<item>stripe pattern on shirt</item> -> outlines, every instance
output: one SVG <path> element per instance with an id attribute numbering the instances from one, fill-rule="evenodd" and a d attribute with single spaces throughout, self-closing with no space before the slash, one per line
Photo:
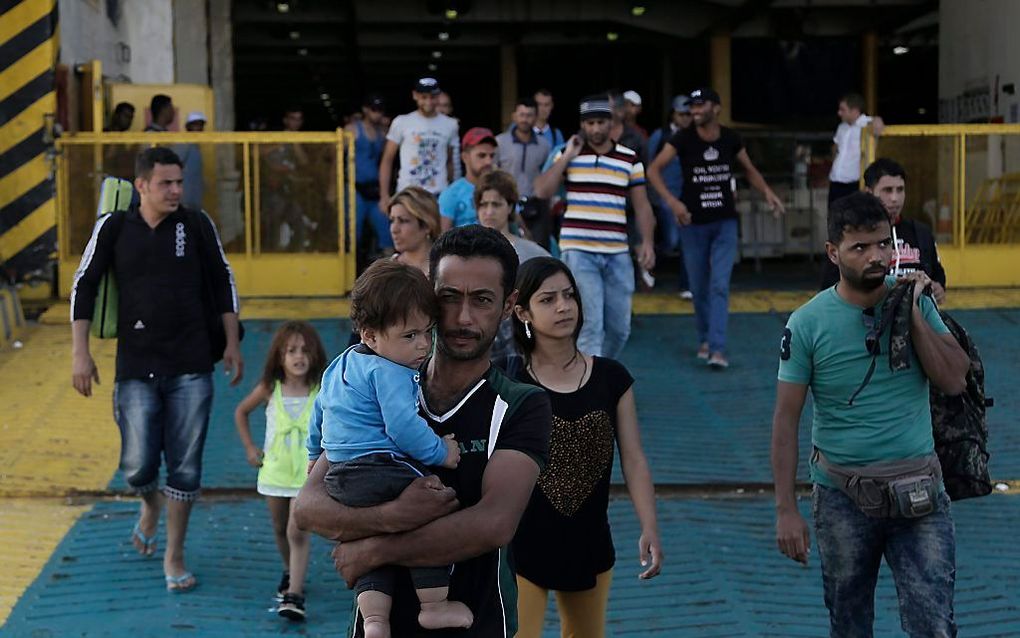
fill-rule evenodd
<path id="1" fill-rule="evenodd" d="M 560 245 L 561 250 L 575 249 L 589 252 L 610 254 L 625 253 L 629 250 L 626 219 L 626 197 L 629 188 L 644 185 L 645 177 L 643 165 L 634 150 L 616 143 L 609 152 L 599 155 L 587 145 L 569 164 L 566 171 L 567 206 L 562 225 Z"/>

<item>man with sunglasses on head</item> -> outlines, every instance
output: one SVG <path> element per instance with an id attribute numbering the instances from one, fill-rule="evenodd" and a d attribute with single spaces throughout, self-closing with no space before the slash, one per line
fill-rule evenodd
<path id="1" fill-rule="evenodd" d="M 950 396 L 965 391 L 969 359 L 944 324 L 927 292 L 932 280 L 921 270 L 900 278 L 914 284 L 909 297 L 909 368 L 892 371 L 891 342 L 881 328 L 883 303 L 898 281 L 886 274 L 895 249 L 889 217 L 880 199 L 866 193 L 853 193 L 833 203 L 829 210 L 827 256 L 839 269 L 840 283 L 824 290 L 790 316 L 782 337 L 771 451 L 777 510 L 776 537 L 779 550 L 790 559 L 807 565 L 810 544 L 809 533 L 795 496 L 798 455 L 798 426 L 809 386 L 814 402 L 810 472 L 815 529 L 832 636 L 872 636 L 876 579 L 883 555 L 897 583 L 902 628 L 910 637 L 956 636 L 953 606 L 955 575 L 955 537 L 949 497 L 945 492 L 934 447 L 929 399 L 929 381 Z"/>

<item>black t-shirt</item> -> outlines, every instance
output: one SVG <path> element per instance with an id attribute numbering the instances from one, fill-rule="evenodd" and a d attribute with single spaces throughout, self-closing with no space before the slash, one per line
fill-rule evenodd
<path id="1" fill-rule="evenodd" d="M 720 127 L 720 137 L 712 142 L 707 142 L 698 135 L 696 126 L 690 126 L 675 133 L 668 143 L 677 151 L 684 178 L 681 199 L 692 216 L 692 224 L 704 224 L 737 217 L 731 181 L 737 155 L 744 147 L 738 132 L 726 127 Z"/>
<path id="2" fill-rule="evenodd" d="M 583 387 L 572 393 L 559 393 L 547 389 L 552 404 L 553 424 L 549 447 L 549 463 L 541 474 L 527 509 L 520 522 L 511 548 L 516 573 L 541 587 L 561 591 L 580 591 L 594 588 L 597 575 L 610 569 L 615 564 L 615 552 L 608 520 L 608 503 L 617 429 L 617 407 L 620 399 L 633 384 L 633 379 L 624 366 L 612 359 L 593 357 L 593 366 L 590 377 Z M 522 382 L 536 383 L 525 369 L 517 376 Z"/>
<path id="3" fill-rule="evenodd" d="M 528 455 L 543 469 L 546 465 L 552 416 L 548 396 L 540 388 L 511 381 L 496 366 L 491 368 L 453 409 L 442 415 L 433 414 L 419 395 L 420 413 L 438 435 L 454 434 L 462 453 L 457 469 L 432 468 L 446 486 L 453 487 L 463 508 L 477 504 L 481 498 L 482 478 L 490 455 L 496 450 L 516 450 Z M 505 547 L 456 564 L 451 577 L 449 599 L 464 602 L 473 612 L 475 624 L 468 630 L 454 629 L 429 631 L 418 626 L 419 603 L 406 569 L 398 570 L 391 614 L 391 630 L 394 637 L 442 637 L 449 636 L 487 638 L 494 636 L 514 636 L 517 630 L 517 587 Z M 356 637 L 363 637 L 362 619 L 359 612 L 355 611 Z"/>

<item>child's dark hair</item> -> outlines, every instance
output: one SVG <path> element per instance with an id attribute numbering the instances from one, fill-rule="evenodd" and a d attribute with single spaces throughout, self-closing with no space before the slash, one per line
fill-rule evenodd
<path id="1" fill-rule="evenodd" d="M 519 265 L 519 259 L 515 250 L 508 240 L 498 231 L 475 224 L 457 227 L 444 232 L 432 246 L 429 257 L 431 277 L 435 278 L 439 270 L 439 263 L 444 256 L 456 256 L 464 258 L 492 258 L 500 262 L 502 269 L 503 300 L 506 300 L 513 291 Z"/>
<path id="2" fill-rule="evenodd" d="M 292 336 L 299 336 L 303 337 L 309 360 L 307 379 L 310 386 L 318 386 L 328 362 L 322 342 L 315 328 L 306 321 L 287 321 L 276 331 L 270 346 L 261 381 L 267 388 L 272 389 L 277 381 L 282 381 L 285 377 L 283 361 L 287 344 Z"/>
<path id="3" fill-rule="evenodd" d="M 351 298 L 351 319 L 357 331 L 367 328 L 382 330 L 408 319 L 415 309 L 433 321 L 439 317 L 439 305 L 431 283 L 418 268 L 405 265 L 391 259 L 380 259 L 369 266 L 356 281 Z"/>
<path id="4" fill-rule="evenodd" d="M 888 213 L 880 200 L 872 194 L 861 192 L 856 192 L 835 201 L 829 208 L 827 224 L 828 241 L 834 244 L 839 244 L 842 240 L 846 229 L 871 231 L 877 229 L 882 223 L 890 224 Z"/>
<path id="5" fill-rule="evenodd" d="M 527 261 L 521 266 L 516 283 L 518 291 L 517 305 L 528 309 L 532 298 L 546 280 L 558 273 L 565 274 L 571 286 L 574 290 L 577 307 L 577 323 L 574 330 L 573 339 L 576 348 L 577 339 L 583 326 L 583 308 L 581 299 L 575 279 L 570 270 L 562 261 L 551 257 L 536 257 Z M 514 312 L 512 316 L 514 339 L 526 361 L 530 363 L 531 354 L 535 347 L 535 340 L 527 336 L 522 322 Z"/>

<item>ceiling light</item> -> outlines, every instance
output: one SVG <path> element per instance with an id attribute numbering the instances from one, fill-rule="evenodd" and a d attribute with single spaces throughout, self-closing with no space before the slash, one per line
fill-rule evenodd
<path id="1" fill-rule="evenodd" d="M 449 40 L 450 38 L 450 33 L 446 31 L 441 31 L 443 32 L 439 32 L 438 37 L 439 40 L 444 42 Z"/>
<path id="2" fill-rule="evenodd" d="M 453 8 L 447 8 L 444 13 L 446 20 L 456 20 L 459 14 L 457 10 Z"/>
<path id="3" fill-rule="evenodd" d="M 443 58 L 442 57 L 442 51 L 437 50 L 433 50 L 431 54 L 432 58 L 437 59 Z"/>
<path id="4" fill-rule="evenodd" d="M 324 93 L 321 94 L 320 97 L 322 100 L 329 100 L 330 98 L 329 94 L 324 92 Z"/>
<path id="5" fill-rule="evenodd" d="M 296 40 L 300 38 L 300 32 L 296 31 L 289 31 L 289 36 L 291 40 Z"/>
<path id="6" fill-rule="evenodd" d="M 894 55 L 903 55 L 909 52 L 909 48 L 905 46 L 895 46 L 893 50 Z"/>
<path id="7" fill-rule="evenodd" d="M 619 38 L 619 34 L 616 32 L 609 31 L 611 32 L 607 32 L 606 37 L 608 41 L 613 42 L 617 41 Z"/>
<path id="8" fill-rule="evenodd" d="M 433 72 L 438 70 L 438 66 L 436 64 L 430 63 L 427 67 L 429 71 Z"/>
<path id="9" fill-rule="evenodd" d="M 277 11 L 280 13 L 287 13 L 290 11 L 290 7 L 289 3 L 283 2 L 279 2 L 276 6 Z"/>
<path id="10" fill-rule="evenodd" d="M 636 17 L 640 17 L 644 15 L 646 11 L 646 7 L 642 5 L 633 5 L 631 8 L 631 12 L 632 16 Z"/>
<path id="11" fill-rule="evenodd" d="M 297 52 L 299 56 L 307 56 L 308 54 L 308 49 L 306 48 L 302 48 L 297 50 Z"/>
<path id="12" fill-rule="evenodd" d="M 331 101 L 327 99 L 323 101 L 324 106 L 329 107 L 331 106 Z"/>
<path id="13" fill-rule="evenodd" d="M 927 111 L 926 112 L 926 108 L 922 107 L 920 108 L 918 108 L 917 113 L 920 115 L 925 115 Z"/>

